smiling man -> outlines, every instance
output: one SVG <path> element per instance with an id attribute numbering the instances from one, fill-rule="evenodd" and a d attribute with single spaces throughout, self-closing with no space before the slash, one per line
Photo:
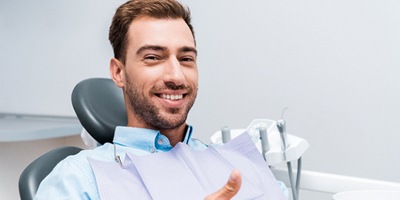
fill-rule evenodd
<path id="1" fill-rule="evenodd" d="M 128 126 L 154 129 L 158 130 L 167 137 L 173 146 L 178 142 L 182 141 L 186 126 L 185 122 L 189 111 L 194 103 L 197 93 L 198 81 L 197 66 L 196 61 L 197 53 L 195 45 L 194 37 L 189 27 L 182 18 L 176 19 L 158 19 L 146 16 L 140 16 L 133 21 L 128 30 L 128 45 L 126 51 L 126 55 L 124 59 L 112 58 L 110 66 L 111 75 L 116 85 L 122 88 L 124 92 L 127 109 L 128 119 Z"/>
<path id="2" fill-rule="evenodd" d="M 194 34 L 190 19 L 190 12 L 175 0 L 133 0 L 127 2 L 119 7 L 114 15 L 110 29 L 109 38 L 114 50 L 114 57 L 110 62 L 110 73 L 115 84 L 123 90 L 128 122 L 126 126 L 117 127 L 114 134 L 113 144 L 107 143 L 92 150 L 85 150 L 60 162 L 54 169 L 42 182 L 34 199 L 99 199 L 104 198 L 100 194 L 96 175 L 92 169 L 89 160 L 94 160 L 108 162 L 114 162 L 115 154 L 119 156 L 124 160 L 126 153 L 138 155 L 143 155 L 171 150 L 179 142 L 183 142 L 195 150 L 204 150 L 207 146 L 195 139 L 191 138 L 193 128 L 185 123 L 189 111 L 194 103 L 197 94 L 198 86 L 197 53 Z M 208 200 L 219 199 L 230 199 L 238 192 L 241 185 L 241 177 L 238 171 L 233 171 L 226 184 L 218 191 L 206 197 L 200 197 Z M 136 199 L 143 199 L 140 195 Z M 181 189 L 184 190 L 184 182 Z M 168 199 L 167 193 L 164 199 Z"/>

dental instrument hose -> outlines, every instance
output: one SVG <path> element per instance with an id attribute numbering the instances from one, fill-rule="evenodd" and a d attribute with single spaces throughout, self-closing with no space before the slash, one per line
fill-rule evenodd
<path id="1" fill-rule="evenodd" d="M 300 182 L 301 172 L 302 162 L 302 158 L 301 156 L 298 160 L 297 167 L 297 173 L 296 182 L 296 186 L 297 198 L 299 198 L 299 188 Z"/>
<path id="2" fill-rule="evenodd" d="M 297 170 L 296 183 L 294 179 L 292 166 L 291 161 L 287 162 L 288 171 L 289 175 L 289 179 L 292 190 L 293 200 L 298 200 L 299 194 L 299 190 L 301 171 L 301 157 L 300 157 L 297 162 Z M 286 127 L 286 123 L 283 119 L 284 111 L 288 108 L 286 107 L 282 110 L 281 119 L 277 121 L 277 127 L 280 133 L 280 135 L 282 142 L 282 151 L 285 152 L 289 145 L 289 143 L 287 139 Z"/>
<path id="3" fill-rule="evenodd" d="M 293 199 L 294 200 L 298 200 L 299 196 L 299 189 L 301 173 L 301 166 L 302 161 L 301 156 L 297 161 L 297 170 L 296 181 L 294 181 L 294 179 L 291 162 L 287 162 L 288 171 L 289 175 L 289 179 L 292 191 Z"/>

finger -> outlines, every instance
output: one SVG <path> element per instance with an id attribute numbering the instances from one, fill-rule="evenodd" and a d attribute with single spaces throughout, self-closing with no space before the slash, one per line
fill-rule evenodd
<path id="1" fill-rule="evenodd" d="M 233 170 L 231 173 L 229 178 L 227 182 L 224 186 L 224 187 L 219 190 L 216 192 L 206 197 L 205 200 L 228 200 L 235 196 L 239 190 L 241 186 L 241 176 L 239 171 L 237 170 Z"/>
<path id="2" fill-rule="evenodd" d="M 238 170 L 233 170 L 231 173 L 227 183 L 225 185 L 223 189 L 222 188 L 222 193 L 232 197 L 239 191 L 241 184 L 241 176 Z"/>

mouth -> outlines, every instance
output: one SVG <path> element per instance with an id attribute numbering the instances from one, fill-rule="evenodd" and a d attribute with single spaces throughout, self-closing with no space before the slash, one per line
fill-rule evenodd
<path id="1" fill-rule="evenodd" d="M 183 97 L 186 95 L 184 94 L 156 94 L 158 97 L 164 99 L 173 101 L 177 101 L 183 99 Z"/>
<path id="2" fill-rule="evenodd" d="M 159 99 L 160 104 L 167 108 L 180 108 L 186 104 L 185 98 L 187 95 L 187 93 L 178 93 L 173 94 L 163 93 L 159 93 L 155 94 Z"/>

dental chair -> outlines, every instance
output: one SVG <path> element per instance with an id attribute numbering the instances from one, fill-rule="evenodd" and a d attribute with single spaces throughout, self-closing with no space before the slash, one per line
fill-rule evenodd
<path id="1" fill-rule="evenodd" d="M 127 117 L 122 90 L 116 86 L 111 79 L 103 78 L 91 78 L 82 81 L 76 85 L 72 93 L 72 104 L 76 114 L 82 126 L 98 143 L 103 144 L 108 142 L 112 142 L 116 126 L 127 124 Z M 22 173 L 19 180 L 19 189 L 21 200 L 32 200 L 41 182 L 59 162 L 68 156 L 76 154 L 82 149 L 76 147 L 61 147 L 46 153 L 31 163 Z M 285 149 L 285 157 L 282 157 L 282 151 L 279 143 L 271 143 L 269 152 L 262 151 L 264 158 L 272 164 L 276 162 L 288 161 L 299 157 L 308 148 L 308 144 L 292 135 L 288 135 L 288 140 L 292 145 Z M 256 121 L 250 125 L 249 132 L 254 132 L 253 128 L 261 123 L 270 124 L 268 127 L 277 127 L 274 121 L 267 120 Z M 222 137 L 224 136 L 220 131 L 211 138 L 212 143 L 217 143 L 224 142 Z M 230 130 L 232 138 L 238 133 L 244 130 Z M 269 141 L 280 140 L 278 135 L 277 138 L 270 138 Z M 270 134 L 268 137 L 274 137 L 280 133 Z M 271 133 L 278 132 L 275 130 L 267 130 Z M 261 148 L 261 142 L 255 143 Z M 292 148 L 296 147 L 296 151 Z M 298 147 L 301 147 L 299 152 Z"/>
<path id="2" fill-rule="evenodd" d="M 44 154 L 35 160 L 26 167 L 20 176 L 19 181 L 19 192 L 21 200 L 30 200 L 34 197 L 39 186 L 41 181 L 46 177 L 59 162 L 68 156 L 76 154 L 83 149 L 71 146 L 63 146 L 65 147 L 60 147 L 52 150 Z"/>
<path id="3" fill-rule="evenodd" d="M 112 143 L 115 127 L 119 125 L 126 125 L 127 121 L 125 106 L 123 98 L 122 90 L 116 86 L 111 79 L 103 78 L 91 78 L 82 81 L 76 85 L 72 93 L 72 104 L 78 118 L 83 127 L 95 140 L 101 144 L 108 142 Z M 42 155 L 27 166 L 23 171 L 19 179 L 19 192 L 21 200 L 31 200 L 35 195 L 40 183 L 52 170 L 59 162 L 68 156 L 76 154 L 83 149 L 77 147 L 65 146 L 50 151 Z"/>
<path id="4" fill-rule="evenodd" d="M 72 105 L 80 122 L 84 128 L 95 140 L 101 144 L 108 142 L 112 143 L 116 126 L 127 124 L 127 116 L 123 96 L 122 90 L 116 86 L 111 79 L 103 78 L 90 78 L 82 81 L 76 85 L 72 93 Z"/>

